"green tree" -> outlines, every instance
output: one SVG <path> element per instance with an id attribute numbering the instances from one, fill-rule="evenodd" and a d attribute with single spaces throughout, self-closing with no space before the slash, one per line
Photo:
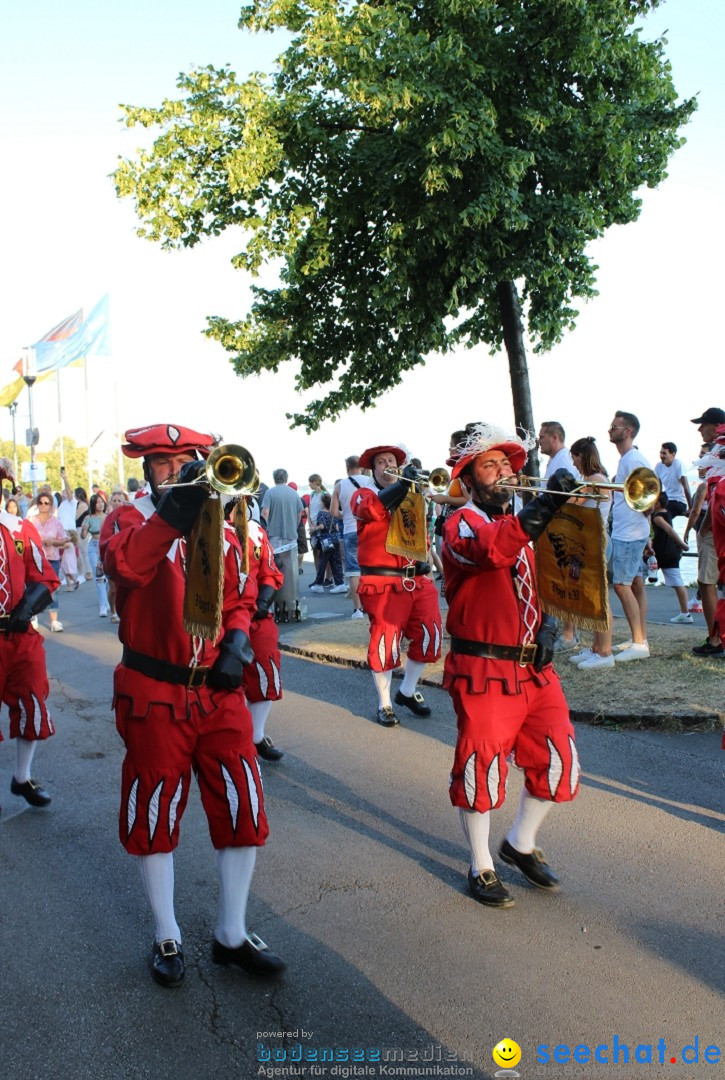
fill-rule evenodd
<path id="1" fill-rule="evenodd" d="M 352 404 L 365 408 L 431 352 L 483 343 L 509 351 L 516 423 L 533 428 L 521 310 L 535 351 L 548 350 L 575 324 L 577 300 L 595 296 L 595 270 L 586 246 L 612 225 L 635 221 L 640 211 L 639 189 L 664 179 L 669 156 L 683 142 L 678 133 L 695 108 L 694 99 L 678 103 L 663 40 L 645 42 L 635 24 L 660 0 L 271 0 L 257 0 L 243 8 L 239 25 L 246 31 L 287 31 L 291 37 L 272 74 L 239 81 L 231 70 L 206 67 L 179 77 L 180 98 L 153 108 L 126 107 L 126 124 L 162 129 L 151 148 L 120 164 L 115 176 L 118 195 L 134 197 L 143 235 L 168 247 L 185 247 L 237 225 L 247 234 L 233 265 L 255 275 L 270 261 L 279 271 L 278 287 L 255 286 L 252 308 L 239 322 L 212 316 L 206 332 L 225 346 L 239 375 L 246 376 L 299 359 L 298 390 L 323 387 L 328 391 L 290 419 L 311 431 Z"/>

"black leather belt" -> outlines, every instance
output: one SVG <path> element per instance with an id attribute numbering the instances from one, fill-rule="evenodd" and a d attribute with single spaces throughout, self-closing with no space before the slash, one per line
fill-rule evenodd
<path id="1" fill-rule="evenodd" d="M 207 676 L 211 667 L 198 665 L 187 667 L 142 654 L 124 645 L 122 656 L 123 665 L 154 679 L 178 685 L 183 685 L 190 689 L 196 688 L 205 685 Z"/>
<path id="2" fill-rule="evenodd" d="M 536 642 L 514 646 L 506 646 L 452 637 L 450 651 L 455 654 L 469 655 L 489 659 L 509 660 L 517 662 L 523 666 L 533 664 L 536 658 L 538 647 Z"/>
<path id="3" fill-rule="evenodd" d="M 0 617 L 0 630 L 4 629 L 10 624 L 11 615 L 4 615 Z"/>
<path id="4" fill-rule="evenodd" d="M 387 576 L 409 578 L 428 575 L 430 572 L 430 567 L 427 563 L 399 568 L 360 566 L 360 574 L 374 576 Z"/>

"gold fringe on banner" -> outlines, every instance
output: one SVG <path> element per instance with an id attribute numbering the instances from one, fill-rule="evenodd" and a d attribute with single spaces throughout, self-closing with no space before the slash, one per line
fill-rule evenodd
<path id="1" fill-rule="evenodd" d="M 601 514 L 598 509 L 569 503 L 556 513 L 546 530 L 535 545 L 537 581 L 540 603 L 545 612 L 584 629 L 606 631 L 610 623 L 610 617 L 605 556 L 607 539 Z"/>
<path id="2" fill-rule="evenodd" d="M 385 548 L 388 553 L 402 556 L 413 561 L 426 561 L 427 555 L 426 517 L 424 498 L 422 494 L 415 492 L 412 487 L 401 504 L 391 515 L 391 521 L 386 539 Z"/>
<path id="3" fill-rule="evenodd" d="M 186 577 L 183 611 L 183 628 L 192 635 L 214 641 L 220 635 L 223 599 L 224 563 L 223 526 L 224 520 L 222 499 L 216 495 L 211 495 L 204 502 L 187 542 Z"/>

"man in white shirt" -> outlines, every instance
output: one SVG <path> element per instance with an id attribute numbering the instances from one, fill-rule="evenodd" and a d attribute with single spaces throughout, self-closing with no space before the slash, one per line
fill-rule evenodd
<path id="1" fill-rule="evenodd" d="M 569 449 L 565 446 L 565 432 L 563 426 L 558 421 L 545 421 L 540 428 L 538 442 L 541 453 L 548 457 L 549 461 L 544 474 L 544 479 L 548 480 L 558 469 L 563 468 L 570 472 L 577 480 L 582 478 L 574 466 Z M 577 646 L 578 640 L 574 624 L 570 622 L 563 622 L 554 647 L 557 652 L 571 650 Z"/>
<path id="2" fill-rule="evenodd" d="M 627 504 L 622 491 L 614 491 L 612 515 L 612 585 L 621 604 L 631 632 L 631 644 L 615 654 L 615 661 L 622 662 L 645 659 L 650 655 L 646 635 L 647 598 L 642 571 L 643 549 L 649 538 L 650 527 L 649 520 L 642 512 L 634 510 Z M 640 428 L 639 421 L 634 414 L 618 410 L 609 429 L 610 442 L 616 446 L 621 457 L 614 482 L 622 485 L 630 473 L 637 467 L 650 467 L 647 460 L 633 444 Z"/>
<path id="3" fill-rule="evenodd" d="M 654 470 L 668 499 L 668 510 L 672 519 L 678 516 L 687 516 L 691 508 L 692 500 L 688 482 L 684 475 L 680 461 L 676 458 L 677 446 L 672 442 L 666 442 L 661 445 L 659 454 L 660 462 L 656 465 Z M 685 497 L 683 502 L 683 492 Z"/>
<path id="4" fill-rule="evenodd" d="M 565 432 L 562 425 L 555 421 L 548 421 L 541 424 L 538 440 L 540 451 L 546 456 L 550 458 L 543 478 L 547 480 L 559 469 L 566 468 L 575 478 L 580 479 L 580 475 L 573 465 L 569 450 L 565 444 Z"/>
<path id="5" fill-rule="evenodd" d="M 345 461 L 347 476 L 335 484 L 331 505 L 332 516 L 343 520 L 343 538 L 345 562 L 345 575 L 348 581 L 351 599 L 353 603 L 352 619 L 360 619 L 364 617 L 358 593 L 360 570 L 358 559 L 358 545 L 357 522 L 350 509 L 350 501 L 355 492 L 362 487 L 374 487 L 372 479 L 363 473 L 359 465 L 359 455 L 350 455 Z"/>

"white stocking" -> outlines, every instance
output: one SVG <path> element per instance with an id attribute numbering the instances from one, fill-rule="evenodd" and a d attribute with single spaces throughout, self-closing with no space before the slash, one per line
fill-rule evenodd
<path id="1" fill-rule="evenodd" d="M 407 659 L 404 675 L 400 689 L 405 696 L 410 697 L 415 693 L 417 687 L 418 681 L 427 665 L 423 663 L 414 661 Z"/>
<path id="2" fill-rule="evenodd" d="M 490 811 L 483 813 L 458 807 L 459 815 L 464 834 L 469 845 L 471 856 L 471 867 L 473 875 L 477 877 L 484 870 L 493 870 L 493 863 L 489 848 Z"/>
<path id="3" fill-rule="evenodd" d="M 37 744 L 35 740 L 27 740 L 20 738 L 16 738 L 16 764 L 14 776 L 17 782 L 21 784 L 25 783 L 29 780 L 31 775 L 30 771 L 32 762 Z"/>
<path id="4" fill-rule="evenodd" d="M 380 708 L 391 707 L 391 701 L 390 691 L 392 678 L 392 670 L 380 672 L 371 672 L 372 676 L 378 695 Z"/>
<path id="5" fill-rule="evenodd" d="M 531 854 L 536 846 L 536 836 L 539 828 L 553 806 L 551 801 L 538 798 L 533 796 L 524 787 L 514 822 L 507 835 L 507 840 L 517 851 L 523 854 Z"/>
<path id="6" fill-rule="evenodd" d="M 253 740 L 255 744 L 260 743 L 264 739 L 266 722 L 273 703 L 270 701 L 261 701 L 263 702 L 247 703 L 252 717 L 253 727 Z"/>
<path id="7" fill-rule="evenodd" d="M 216 856 L 220 887 L 218 919 L 215 934 L 217 940 L 223 945 L 229 948 L 238 948 L 246 940 L 246 909 L 256 858 L 257 847 L 228 847 L 217 851 Z"/>
<path id="8" fill-rule="evenodd" d="M 174 871 L 173 854 L 169 852 L 138 857 L 138 863 L 143 884 L 152 910 L 156 925 L 155 938 L 158 943 L 170 939 L 181 943 L 181 933 L 175 917 L 174 908 Z"/>

